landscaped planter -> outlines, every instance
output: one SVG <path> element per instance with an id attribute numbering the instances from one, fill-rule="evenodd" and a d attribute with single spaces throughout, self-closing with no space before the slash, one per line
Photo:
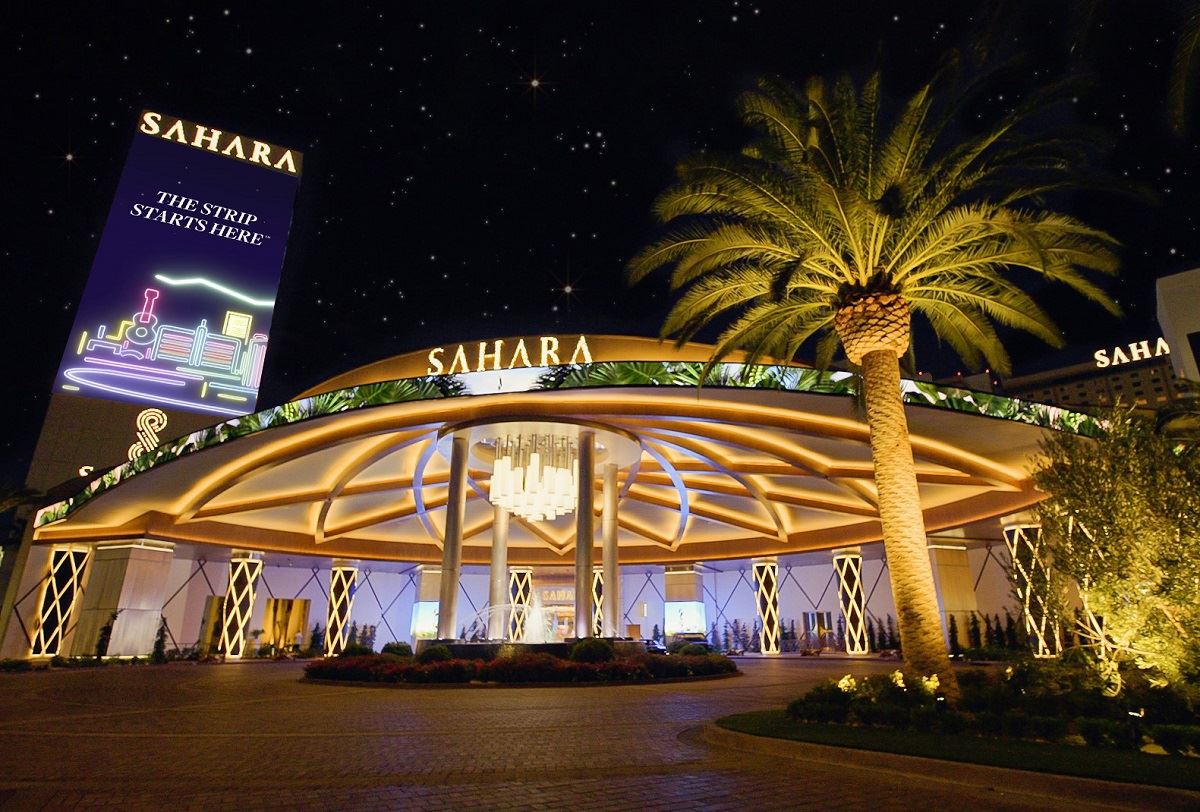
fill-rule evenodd
<path id="1" fill-rule="evenodd" d="M 501 657 L 486 661 L 454 659 L 423 663 L 386 655 L 325 659 L 308 664 L 305 669 L 307 679 L 312 681 L 391 685 L 536 685 L 549 686 L 642 683 L 731 676 L 738 673 L 736 664 L 722 655 L 684 656 L 638 655 L 594 663 L 573 661 L 542 653 L 528 653 L 510 657 Z"/>

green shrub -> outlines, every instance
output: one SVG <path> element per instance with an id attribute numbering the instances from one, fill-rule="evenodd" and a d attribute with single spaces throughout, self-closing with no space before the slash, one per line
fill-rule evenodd
<path id="1" fill-rule="evenodd" d="M 1029 728 L 1033 736 L 1039 739 L 1052 742 L 1059 741 L 1066 736 L 1068 727 L 1066 720 L 1060 717 L 1050 716 L 1030 716 L 1029 721 Z"/>
<path id="2" fill-rule="evenodd" d="M 566 681 L 562 673 L 566 662 L 547 653 L 522 653 L 515 656 L 498 658 L 482 665 L 478 676 L 485 681 L 507 683 L 522 683 Z"/>
<path id="3" fill-rule="evenodd" d="M 585 638 L 575 643 L 570 652 L 569 659 L 574 662 L 591 663 L 609 662 L 615 658 L 615 651 L 611 641 L 599 638 Z"/>
<path id="4" fill-rule="evenodd" d="M 672 640 L 667 646 L 668 653 L 673 654 L 677 654 L 681 652 L 683 648 L 692 644 L 685 640 Z"/>
<path id="5" fill-rule="evenodd" d="M 1112 719 L 1096 718 L 1084 718 L 1076 720 L 1076 729 L 1088 745 L 1097 747 L 1106 746 L 1128 746 L 1129 736 L 1128 725 Z"/>
<path id="6" fill-rule="evenodd" d="M 348 643 L 342 650 L 338 656 L 343 657 L 357 657 L 374 655 L 375 653 L 371 647 L 355 643 Z"/>
<path id="7" fill-rule="evenodd" d="M 1001 717 L 1001 731 L 1004 736 L 1015 738 L 1025 738 L 1029 736 L 1031 731 L 1030 719 L 1027 715 L 1021 712 L 1015 712 L 1006 714 Z"/>
<path id="8" fill-rule="evenodd" d="M 0 659 L 0 672 L 26 672 L 32 670 L 32 664 L 29 660 L 12 658 Z"/>
<path id="9" fill-rule="evenodd" d="M 1185 754 L 1194 738 L 1200 737 L 1200 727 L 1184 725 L 1156 725 L 1151 730 L 1151 736 L 1156 743 L 1169 753 L 1174 754 Z"/>
<path id="10" fill-rule="evenodd" d="M 990 735 L 1000 735 L 1003 728 L 1003 715 L 992 711 L 984 711 L 976 714 L 974 724 L 974 729 L 981 734 Z"/>
<path id="11" fill-rule="evenodd" d="M 386 644 L 382 647 L 382 653 L 404 657 L 411 657 L 413 653 L 410 645 L 405 642 L 397 642 L 393 641 Z"/>
<path id="12" fill-rule="evenodd" d="M 920 707 L 911 711 L 910 716 L 910 723 L 912 728 L 917 731 L 924 732 L 933 732 L 939 725 L 941 715 L 936 707 Z"/>
<path id="13" fill-rule="evenodd" d="M 943 711 L 938 718 L 938 728 L 942 733 L 955 735 L 963 733 L 967 728 L 968 720 L 964 715 L 955 711 Z"/>
<path id="14" fill-rule="evenodd" d="M 448 647 L 442 644 L 437 644 L 424 649 L 417 655 L 416 660 L 417 664 L 426 664 L 436 662 L 447 661 L 453 659 L 453 655 Z"/>
<path id="15" fill-rule="evenodd" d="M 703 656 L 709 654 L 709 649 L 705 646 L 695 643 L 689 643 L 681 648 L 678 652 L 680 655 L 689 656 Z"/>

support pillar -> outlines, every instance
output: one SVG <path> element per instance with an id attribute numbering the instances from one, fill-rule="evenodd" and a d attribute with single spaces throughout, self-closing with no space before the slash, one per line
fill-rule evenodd
<path id="1" fill-rule="evenodd" d="M 437 636 L 438 626 L 439 598 L 442 580 L 440 567 L 433 565 L 420 565 L 418 569 L 417 598 L 413 605 L 410 633 L 414 647 L 418 639 L 432 639 Z"/>
<path id="2" fill-rule="evenodd" d="M 1010 554 L 1016 593 L 1020 601 L 1026 631 L 1034 658 L 1056 658 L 1061 649 L 1061 640 L 1058 619 L 1054 616 L 1050 593 L 1051 567 L 1043 547 L 1041 525 L 1034 523 L 1012 523 L 1003 525 L 1003 533 Z"/>
<path id="3" fill-rule="evenodd" d="M 974 581 L 969 565 L 967 549 L 965 542 L 955 540 L 956 535 L 944 533 L 929 542 L 928 547 L 942 615 L 943 627 L 948 645 L 951 619 L 953 617 L 958 636 L 957 644 L 962 645 L 965 640 L 970 619 L 979 610 L 974 587 Z"/>
<path id="4" fill-rule="evenodd" d="M 607 463 L 603 469 L 602 541 L 603 593 L 602 597 L 603 609 L 601 613 L 603 620 L 602 636 L 611 638 L 624 636 L 621 626 L 620 578 L 619 571 L 617 514 L 619 493 L 617 482 L 618 469 L 616 463 Z"/>
<path id="5" fill-rule="evenodd" d="M 254 608 L 256 585 L 263 569 L 262 552 L 234 550 L 230 562 L 227 590 L 222 606 L 222 627 L 220 650 L 229 658 L 241 658 L 245 652 L 247 631 Z"/>
<path id="6" fill-rule="evenodd" d="M 80 593 L 91 549 L 81 544 L 51 548 L 49 567 L 39 604 L 37 624 L 32 643 L 31 655 L 35 657 L 51 657 L 59 654 L 70 628 L 71 618 Z"/>
<path id="7" fill-rule="evenodd" d="M 457 638 L 457 606 L 460 587 L 462 539 L 465 516 L 468 437 L 455 435 L 452 439 L 448 495 L 440 586 L 437 631 L 438 639 L 449 640 Z"/>
<path id="8" fill-rule="evenodd" d="M 756 606 L 760 627 L 760 650 L 762 654 L 775 655 L 780 654 L 780 638 L 778 566 L 776 557 L 755 559 L 752 563 L 757 596 Z"/>
<path id="9" fill-rule="evenodd" d="M 80 613 L 70 648 L 74 656 L 90 656 L 95 654 L 102 628 L 111 622 L 112 626 L 105 654 L 111 656 L 143 656 L 151 653 L 162 619 L 162 610 L 167 594 L 168 577 L 173 556 L 173 543 L 146 540 L 99 543 L 94 546 Z"/>
<path id="10" fill-rule="evenodd" d="M 509 622 L 507 639 L 513 642 L 525 642 L 529 610 L 532 600 L 532 570 L 528 568 L 514 568 L 509 571 L 509 598 L 512 606 L 512 610 Z"/>
<path id="11" fill-rule="evenodd" d="M 707 633 L 703 595 L 702 573 L 699 564 L 694 565 L 668 566 L 664 576 L 665 595 L 664 612 L 664 635 L 668 638 L 681 633 Z"/>
<path id="12" fill-rule="evenodd" d="M 354 597 L 356 591 L 358 570 L 356 562 L 335 558 L 331 568 L 324 647 L 326 655 L 333 656 L 340 654 L 349 642 L 348 637 Z"/>
<path id="13" fill-rule="evenodd" d="M 604 635 L 604 604 L 603 600 L 605 591 L 604 570 L 600 567 L 593 567 L 591 583 L 592 623 L 591 635 L 599 638 Z"/>
<path id="14" fill-rule="evenodd" d="M 845 647 L 848 654 L 856 655 L 869 653 L 864 586 L 862 579 L 862 556 L 859 548 L 844 548 L 833 551 L 833 562 L 838 581 L 839 602 L 845 626 Z"/>
<path id="15" fill-rule="evenodd" d="M 508 622 L 509 607 L 512 603 L 509 592 L 507 560 L 508 556 L 509 513 L 498 505 L 493 507 L 492 544 L 489 577 L 489 607 L 487 636 L 491 640 L 505 639 Z"/>
<path id="16" fill-rule="evenodd" d="M 593 620 L 591 580 L 594 539 L 594 433 L 588 429 L 579 433 L 578 462 L 578 494 L 576 514 L 575 594 L 575 635 L 580 639 L 591 636 Z"/>

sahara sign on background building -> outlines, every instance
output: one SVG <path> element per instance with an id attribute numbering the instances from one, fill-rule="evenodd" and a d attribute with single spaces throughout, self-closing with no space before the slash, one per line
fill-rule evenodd
<path id="1" fill-rule="evenodd" d="M 135 135 L 55 383 L 54 392 L 220 416 L 246 414 L 255 410 L 271 320 L 302 164 L 301 153 L 259 140 L 145 110 L 139 116 Z"/>

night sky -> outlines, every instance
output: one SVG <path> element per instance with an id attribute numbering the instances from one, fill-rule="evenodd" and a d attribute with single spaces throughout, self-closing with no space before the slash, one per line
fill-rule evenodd
<path id="1" fill-rule="evenodd" d="M 300 149 L 305 161 L 259 405 L 275 404 L 332 374 L 381 357 L 444 342 L 546 332 L 609 332 L 654 335 L 669 302 L 662 279 L 628 290 L 622 280 L 623 261 L 656 232 L 649 207 L 682 156 L 699 149 L 736 150 L 746 136 L 734 117 L 734 97 L 766 72 L 794 79 L 882 68 L 888 98 L 903 98 L 929 76 L 947 50 L 977 38 L 981 12 L 967 4 L 723 2 L 392 4 L 205 6 L 88 4 L 69 12 L 56 4 L 20 3 L 5 25 L 4 238 L 0 248 L 0 276 L 5 282 L 0 328 L 8 367 L 0 482 L 22 478 L 134 129 L 136 113 L 146 107 Z M 993 43 L 996 57 L 1020 60 L 959 123 L 965 129 L 1008 108 L 1026 87 L 1075 73 L 1084 83 L 1063 123 L 1094 128 L 1112 144 L 1099 161 L 1115 177 L 1153 192 L 1154 202 L 1088 193 L 1065 202 L 1063 207 L 1110 231 L 1124 244 L 1122 277 L 1110 287 L 1129 313 L 1122 323 L 1068 296 L 1040 295 L 1065 329 L 1072 352 L 1052 358 L 1034 342 L 1015 337 L 1009 344 L 1018 371 L 1156 333 L 1152 280 L 1200 264 L 1196 218 L 1200 187 L 1200 121 L 1185 138 L 1169 130 L 1164 104 L 1177 19 L 1174 3 L 1042 3 L 1008 5 Z M 920 368 L 952 375 L 958 360 L 924 338 L 918 342 Z M 1075 6 L 1093 8 L 1090 18 L 1078 19 Z"/>

